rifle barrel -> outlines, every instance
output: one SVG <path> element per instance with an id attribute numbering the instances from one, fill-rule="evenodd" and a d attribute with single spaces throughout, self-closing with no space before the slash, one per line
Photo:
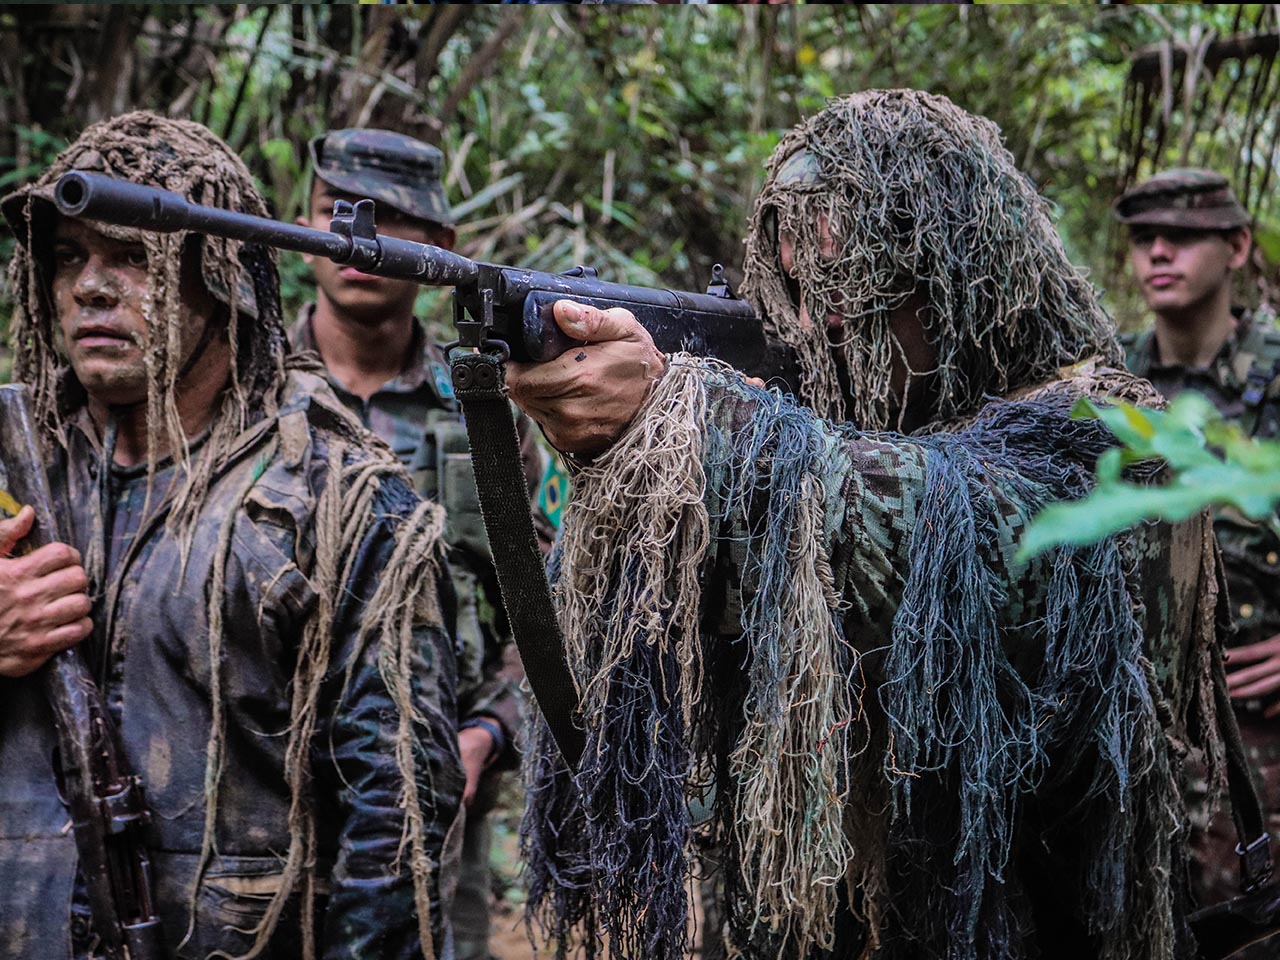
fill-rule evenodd
<path id="1" fill-rule="evenodd" d="M 62 215 L 161 232 L 189 231 L 275 247 L 323 257 L 342 264 L 350 264 L 367 273 L 442 285 L 462 284 L 474 279 L 479 269 L 473 261 L 437 247 L 382 236 L 365 244 L 336 233 L 192 203 L 174 192 L 84 171 L 72 171 L 59 178 L 55 188 L 55 206 Z"/>

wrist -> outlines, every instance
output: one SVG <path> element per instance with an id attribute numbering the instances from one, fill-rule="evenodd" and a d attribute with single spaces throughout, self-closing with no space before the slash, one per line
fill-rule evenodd
<path id="1" fill-rule="evenodd" d="M 487 716 L 476 716 L 465 719 L 459 726 L 459 731 L 472 730 L 482 730 L 488 733 L 491 739 L 491 745 L 484 762 L 486 766 L 496 760 L 505 750 L 507 739 L 500 723 L 494 718 Z"/>

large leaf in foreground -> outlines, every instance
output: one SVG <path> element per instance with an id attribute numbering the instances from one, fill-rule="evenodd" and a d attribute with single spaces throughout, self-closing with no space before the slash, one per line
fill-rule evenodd
<path id="1" fill-rule="evenodd" d="M 1027 528 L 1016 558 L 1022 562 L 1056 546 L 1090 544 L 1147 520 L 1179 521 L 1211 506 L 1230 506 L 1251 519 L 1277 526 L 1274 509 L 1280 502 L 1280 443 L 1248 439 L 1236 425 L 1225 422 L 1202 395 L 1186 392 L 1175 399 L 1165 411 L 1149 410 L 1118 401 L 1103 407 L 1085 399 L 1077 403 L 1073 416 L 1101 418 L 1122 443 L 1099 458 L 1096 489 L 1084 500 L 1048 505 Z M 1138 461 L 1161 459 L 1169 465 L 1170 479 L 1160 486 L 1135 484 L 1123 479 L 1123 468 Z"/>

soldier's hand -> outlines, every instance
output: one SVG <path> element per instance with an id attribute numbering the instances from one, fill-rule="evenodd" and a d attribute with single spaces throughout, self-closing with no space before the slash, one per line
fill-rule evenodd
<path id="1" fill-rule="evenodd" d="M 555 321 L 568 336 L 583 343 L 549 362 L 538 364 L 509 363 L 507 380 L 512 400 L 541 425 L 549 441 L 562 452 L 592 456 L 607 450 L 630 424 L 665 368 L 665 357 L 656 348 L 650 335 L 628 310 L 617 308 L 605 311 L 563 299 L 554 305 Z"/>
<path id="2" fill-rule="evenodd" d="M 495 743 L 493 736 L 481 726 L 460 729 L 458 736 L 460 754 L 465 775 L 465 784 L 463 798 L 463 806 L 470 807 L 474 800 L 481 775 L 491 759 Z"/>
<path id="3" fill-rule="evenodd" d="M 23 557 L 12 557 L 15 547 L 29 533 L 34 521 L 34 511 L 27 506 L 14 518 L 0 520 L 0 676 L 17 677 L 31 673 L 57 652 L 69 648 L 89 635 L 93 625 L 89 618 L 91 602 L 87 594 L 88 582 L 78 551 L 64 543 L 48 544 Z"/>
<path id="4" fill-rule="evenodd" d="M 1258 643 L 1230 648 L 1226 676 L 1229 694 L 1235 700 L 1251 700 L 1273 697 L 1280 689 L 1280 634 Z M 1265 716 L 1270 717 L 1280 716 L 1280 698 L 1264 710 Z"/>

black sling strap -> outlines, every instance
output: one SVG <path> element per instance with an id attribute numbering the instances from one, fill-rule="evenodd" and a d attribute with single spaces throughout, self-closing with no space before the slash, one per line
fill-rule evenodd
<path id="1" fill-rule="evenodd" d="M 1240 859 L 1242 888 L 1247 892 L 1258 888 L 1271 878 L 1274 869 L 1263 808 L 1251 774 L 1236 716 L 1229 697 L 1220 651 L 1215 651 L 1213 669 L 1215 704 L 1226 753 L 1229 798 L 1238 841 L 1236 852 Z"/>
<path id="2" fill-rule="evenodd" d="M 1192 915 L 1191 922 L 1200 951 L 1201 960 L 1221 960 L 1280 931 L 1280 885 L 1271 881 L 1273 866 L 1269 835 L 1266 831 L 1263 808 L 1251 774 L 1237 720 L 1229 697 L 1220 649 L 1214 649 L 1212 665 L 1215 705 L 1226 752 L 1229 797 L 1238 841 L 1236 852 L 1240 859 L 1242 894 L 1227 901 L 1205 907 Z"/>
<path id="3" fill-rule="evenodd" d="M 578 702 L 547 580 L 545 562 L 535 534 L 512 409 L 505 393 L 505 348 L 502 353 L 450 350 L 452 383 L 464 415 L 483 518 L 508 619 L 531 689 L 569 769 L 575 769 L 584 747 L 584 734 L 576 722 Z M 489 341 L 486 346 L 505 346 Z"/>

